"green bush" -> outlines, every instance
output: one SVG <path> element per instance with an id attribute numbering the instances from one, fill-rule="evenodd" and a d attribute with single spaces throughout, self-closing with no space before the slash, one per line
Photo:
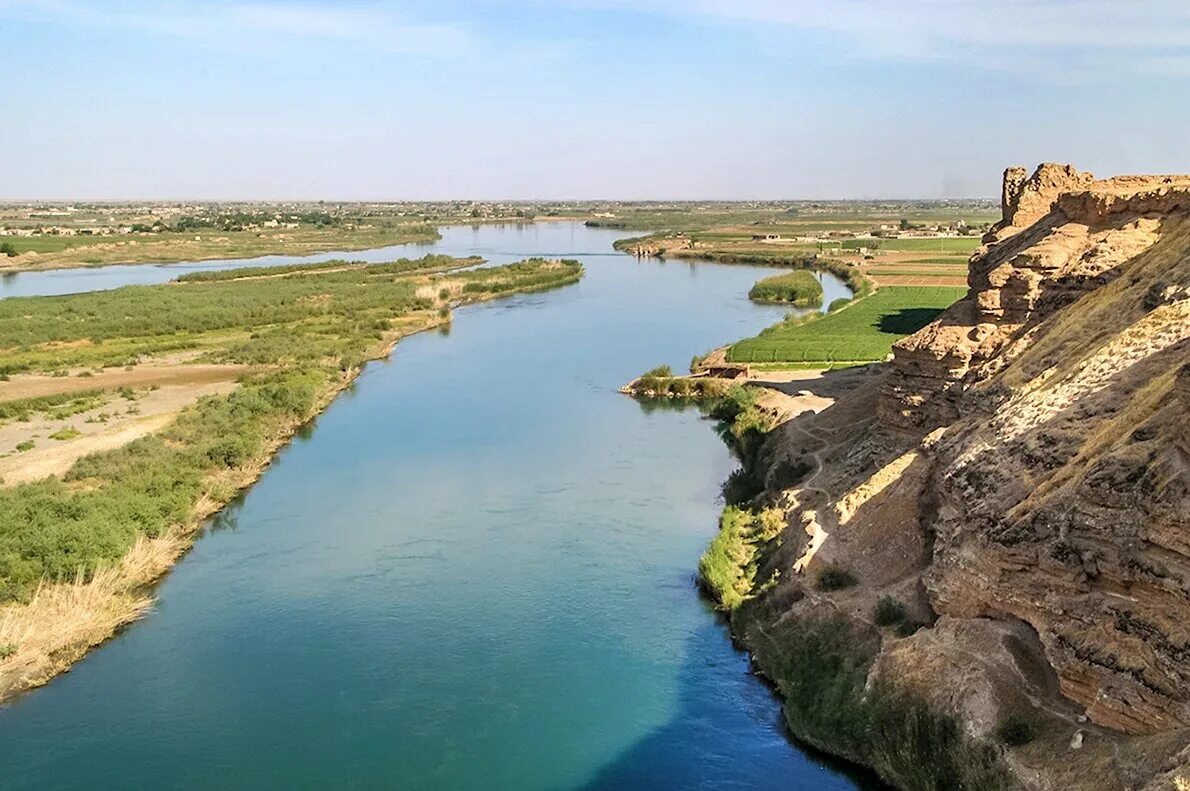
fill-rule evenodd
<path id="1" fill-rule="evenodd" d="M 11 420 L 28 421 L 33 414 L 44 414 L 56 421 L 101 406 L 106 398 L 99 389 L 81 392 L 69 393 L 9 401 L 0 403 L 0 423 Z"/>
<path id="2" fill-rule="evenodd" d="M 748 556 L 744 541 L 745 532 L 749 529 L 753 518 L 751 512 L 728 505 L 721 515 L 719 531 L 699 561 L 699 577 L 702 584 L 724 609 L 731 610 L 740 604 L 749 587 L 744 571 Z"/>
<path id="3" fill-rule="evenodd" d="M 757 400 L 757 395 L 754 389 L 739 384 L 731 386 L 726 394 L 713 404 L 709 412 L 710 417 L 717 420 L 729 422 L 734 421 L 737 417 L 750 409 L 754 408 Z"/>
<path id="4" fill-rule="evenodd" d="M 721 495 L 725 503 L 729 505 L 740 505 L 750 502 L 764 491 L 764 481 L 760 476 L 746 467 L 741 467 L 729 474 L 721 487 Z"/>
<path id="5" fill-rule="evenodd" d="M 854 586 L 858 582 L 851 574 L 841 567 L 832 563 L 827 563 L 816 573 L 816 587 L 822 591 L 835 591 Z"/>
<path id="6" fill-rule="evenodd" d="M 887 596 L 879 599 L 874 609 L 873 618 L 876 625 L 882 627 L 888 626 L 902 622 L 907 616 L 906 607 L 899 601 Z"/>
<path id="7" fill-rule="evenodd" d="M 852 301 L 851 298 L 845 297 L 842 297 L 832 300 L 828 307 L 828 312 L 833 313 L 847 306 Z"/>

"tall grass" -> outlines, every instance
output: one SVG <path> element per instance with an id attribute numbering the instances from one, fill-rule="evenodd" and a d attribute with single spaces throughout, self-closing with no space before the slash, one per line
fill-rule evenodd
<path id="1" fill-rule="evenodd" d="M 823 289 L 821 283 L 808 270 L 798 270 L 791 272 L 762 279 L 751 288 L 748 295 L 751 300 L 759 302 L 787 304 L 800 307 L 811 307 L 821 305 L 823 297 Z"/>

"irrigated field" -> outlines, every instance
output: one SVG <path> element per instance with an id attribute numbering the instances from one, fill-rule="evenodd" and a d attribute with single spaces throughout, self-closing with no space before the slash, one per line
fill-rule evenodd
<path id="1" fill-rule="evenodd" d="M 826 367 L 883 360 L 889 353 L 895 341 L 916 331 L 930 322 L 943 310 L 964 295 L 966 289 L 953 287 L 885 287 L 839 311 L 803 322 L 789 321 L 768 328 L 755 337 L 742 340 L 731 347 L 727 355 L 728 361 L 754 363 L 786 363 L 799 367 Z"/>

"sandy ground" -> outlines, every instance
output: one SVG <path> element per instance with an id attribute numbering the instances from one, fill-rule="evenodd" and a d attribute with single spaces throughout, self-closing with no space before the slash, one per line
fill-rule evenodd
<path id="1" fill-rule="evenodd" d="M 37 413 L 29 422 L 14 421 L 0 425 L 0 477 L 3 485 L 11 485 L 64 475 L 79 458 L 92 453 L 118 448 L 138 438 L 160 430 L 171 424 L 180 411 L 204 396 L 231 392 L 236 386 L 235 378 L 240 371 L 224 371 L 221 378 L 213 378 L 213 372 L 206 372 L 198 378 L 209 377 L 210 381 L 188 382 L 184 384 L 163 384 L 156 390 L 137 390 L 135 401 L 110 392 L 104 404 L 62 420 L 54 420 Z M 67 385 L 77 382 L 92 383 L 87 389 L 93 388 L 99 375 L 91 379 L 58 378 L 53 381 Z M 74 429 L 79 435 L 62 441 L 50 436 L 64 429 Z M 21 452 L 16 450 L 17 444 L 32 440 L 34 448 Z M 136 374 L 144 371 L 113 371 L 112 374 Z M 130 386 L 122 381 L 115 386 Z M 155 385 L 160 379 L 149 382 Z"/>
<path id="2" fill-rule="evenodd" d="M 14 374 L 9 381 L 0 381 L 0 401 L 5 401 L 100 389 L 105 390 L 123 387 L 142 388 L 154 385 L 167 386 L 202 386 L 214 383 L 234 381 L 249 370 L 248 366 L 224 364 L 198 364 L 148 363 L 131 369 L 108 369 L 90 376 L 78 376 L 58 377 L 34 374 Z"/>
<path id="3" fill-rule="evenodd" d="M 873 377 L 875 367 L 870 365 L 829 371 L 820 370 L 754 371 L 748 381 L 751 385 L 764 387 L 767 391 L 781 396 L 771 404 L 780 404 L 782 411 L 792 418 L 806 411 L 820 412 L 833 404 L 841 396 L 855 389 Z"/>

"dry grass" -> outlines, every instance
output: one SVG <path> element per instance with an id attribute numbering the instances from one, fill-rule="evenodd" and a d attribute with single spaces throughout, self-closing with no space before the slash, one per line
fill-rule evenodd
<path id="1" fill-rule="evenodd" d="M 119 563 L 97 572 L 86 582 L 81 571 L 72 583 L 42 583 L 27 604 L 0 607 L 0 647 L 7 656 L 0 661 L 0 697 L 43 684 L 122 626 L 141 616 L 153 604 L 146 588 L 168 569 L 189 544 L 188 536 L 179 531 L 166 537 L 154 539 L 140 538 Z"/>

